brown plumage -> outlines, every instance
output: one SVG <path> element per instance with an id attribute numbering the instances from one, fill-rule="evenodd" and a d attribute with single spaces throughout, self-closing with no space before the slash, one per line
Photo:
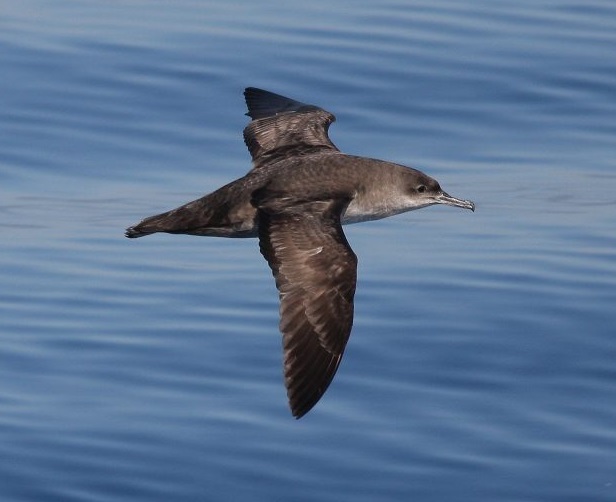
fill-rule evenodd
<path id="1" fill-rule="evenodd" d="M 251 121 L 244 131 L 244 139 L 253 159 L 253 168 L 244 176 L 199 199 L 167 212 L 147 218 L 126 231 L 126 237 L 139 237 L 157 232 L 229 237 L 258 237 L 261 252 L 272 270 L 280 296 L 280 329 L 283 336 L 284 374 L 291 411 L 299 419 L 316 404 L 330 384 L 338 368 L 352 329 L 357 260 L 343 233 L 342 224 L 376 219 L 435 204 L 446 204 L 474 210 L 473 202 L 452 197 L 442 190 L 436 181 L 420 171 L 384 161 L 346 155 L 340 152 L 328 137 L 328 127 L 336 118 L 323 109 L 255 88 L 246 88 L 245 96 Z"/>

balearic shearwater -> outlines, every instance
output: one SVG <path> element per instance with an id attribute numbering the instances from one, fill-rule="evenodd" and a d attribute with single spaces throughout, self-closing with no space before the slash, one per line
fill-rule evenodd
<path id="1" fill-rule="evenodd" d="M 126 237 L 135 238 L 158 232 L 225 237 L 258 237 L 260 249 L 272 270 L 280 298 L 280 330 L 283 336 L 284 376 L 291 412 L 296 419 L 302 417 L 319 401 L 331 382 L 339 365 L 352 328 L 357 259 L 342 230 L 342 224 L 373 220 L 436 204 L 444 204 L 474 210 L 474 202 L 453 197 L 443 191 L 436 180 L 417 170 L 385 161 L 343 154 L 329 139 L 328 128 L 335 119 L 334 115 L 316 106 L 306 104 L 260 89 L 249 87 L 244 93 L 251 121 L 244 130 L 244 139 L 252 157 L 253 167 L 246 175 L 199 199 L 167 212 L 147 218 L 126 230 Z"/>

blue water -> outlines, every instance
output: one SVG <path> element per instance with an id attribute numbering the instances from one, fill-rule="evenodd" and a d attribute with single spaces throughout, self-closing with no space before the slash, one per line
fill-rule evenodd
<path id="1" fill-rule="evenodd" d="M 613 1 L 366 1 L 354 2 L 130 1 L 5 1 L 0 13 L 0 497 L 3 501 L 402 500 L 441 501 L 615 501 L 616 488 L 616 6 Z M 476 213 L 438 206 L 345 229 L 360 262 L 353 333 L 343 363 L 328 393 L 308 415 L 298 422 L 289 414 L 282 379 L 277 291 L 256 241 L 158 235 L 134 241 L 123 238 L 123 228 L 146 216 L 192 200 L 247 172 L 250 162 L 240 134 L 247 121 L 241 90 L 250 84 L 325 107 L 338 117 L 329 134 L 341 150 L 416 166 L 438 179 L 448 193 L 477 202 Z"/>

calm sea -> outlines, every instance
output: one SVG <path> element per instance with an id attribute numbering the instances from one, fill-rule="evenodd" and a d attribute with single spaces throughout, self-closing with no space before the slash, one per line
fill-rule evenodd
<path id="1" fill-rule="evenodd" d="M 612 1 L 375 0 L 302 2 L 227 0 L 127 1 L 29 0 L 3 3 L 0 12 L 0 493 L 1 501 L 235 501 L 242 500 L 547 502 L 616 501 L 616 4 Z M 338 116 L 329 133 L 341 150 L 415 166 L 438 179 L 450 194 L 477 202 L 476 213 L 437 206 L 345 229 L 360 262 L 354 330 L 341 368 L 323 400 L 303 420 L 295 421 L 288 411 L 282 379 L 277 291 L 256 241 L 158 235 L 134 241 L 123 237 L 124 228 L 144 217 L 190 201 L 244 174 L 251 165 L 240 133 L 247 122 L 242 90 L 253 85 L 327 108 Z"/>

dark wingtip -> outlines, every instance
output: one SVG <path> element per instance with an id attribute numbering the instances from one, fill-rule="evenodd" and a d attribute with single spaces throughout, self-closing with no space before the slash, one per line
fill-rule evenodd
<path id="1" fill-rule="evenodd" d="M 316 402 L 311 405 L 307 406 L 295 406 L 294 408 L 293 404 L 289 403 L 290 407 L 291 413 L 294 419 L 298 420 L 305 416 L 313 407 Z"/>
<path id="2" fill-rule="evenodd" d="M 322 396 L 322 394 L 315 396 L 313 395 L 308 397 L 304 395 L 298 396 L 297 395 L 289 396 L 289 400 L 288 404 L 292 415 L 296 420 L 300 419 L 310 412 L 320 399 Z"/>
<path id="3" fill-rule="evenodd" d="M 324 391 L 316 397 L 313 396 L 309 401 L 298 401 L 294 400 L 289 402 L 289 406 L 291 411 L 292 416 L 297 420 L 301 419 L 303 417 L 310 412 L 319 401 L 323 395 Z"/>
<path id="4" fill-rule="evenodd" d="M 245 114 L 255 120 L 272 116 L 280 113 L 297 111 L 303 108 L 312 106 L 275 93 L 254 87 L 247 87 L 244 91 L 244 97 L 249 111 Z M 316 109 L 318 107 L 311 107 Z"/>

